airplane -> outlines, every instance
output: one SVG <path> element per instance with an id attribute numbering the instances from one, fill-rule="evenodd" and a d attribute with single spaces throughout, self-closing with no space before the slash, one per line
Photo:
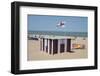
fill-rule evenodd
<path id="1" fill-rule="evenodd" d="M 65 22 L 64 21 L 60 21 L 57 25 L 57 27 L 65 27 Z"/>

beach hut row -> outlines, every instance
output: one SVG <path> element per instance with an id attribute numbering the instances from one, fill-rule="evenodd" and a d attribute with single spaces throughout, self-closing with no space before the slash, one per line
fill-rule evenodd
<path id="1" fill-rule="evenodd" d="M 72 52 L 71 49 L 71 39 L 70 38 L 68 39 L 54 39 L 44 38 L 40 38 L 40 50 L 48 53 L 53 55 L 59 53 L 68 52 Z"/>

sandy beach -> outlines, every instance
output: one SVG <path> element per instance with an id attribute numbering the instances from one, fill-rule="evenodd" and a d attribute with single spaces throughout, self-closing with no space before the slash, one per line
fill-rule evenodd
<path id="1" fill-rule="evenodd" d="M 79 42 L 85 45 L 85 49 L 73 49 L 71 50 L 75 52 L 71 53 L 67 52 L 62 53 L 54 54 L 56 55 L 51 55 L 45 52 L 41 51 L 40 50 L 40 41 L 38 40 L 28 40 L 28 46 L 27 44 L 28 48 L 27 55 L 27 59 L 28 61 L 41 60 L 51 60 L 64 59 L 76 59 L 87 58 L 88 56 L 88 49 L 87 51 L 88 45 L 87 47 L 88 43 L 87 38 L 84 39 L 86 40 L 84 40 L 80 38 L 75 39 L 77 40 L 72 40 L 72 45 L 74 43 L 78 43 Z"/>

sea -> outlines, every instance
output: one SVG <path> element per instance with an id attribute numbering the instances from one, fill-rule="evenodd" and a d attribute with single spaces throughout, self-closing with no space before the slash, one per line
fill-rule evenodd
<path id="1" fill-rule="evenodd" d="M 68 32 L 56 31 L 28 31 L 28 35 L 29 34 L 42 35 L 48 35 L 61 36 L 68 36 L 81 37 L 87 37 L 88 35 L 88 33 L 86 32 Z"/>

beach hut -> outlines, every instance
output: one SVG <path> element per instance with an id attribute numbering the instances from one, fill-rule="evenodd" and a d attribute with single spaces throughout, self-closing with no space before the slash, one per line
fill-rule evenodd
<path id="1" fill-rule="evenodd" d="M 50 54 L 54 54 L 66 52 L 72 52 L 71 49 L 71 38 L 66 38 L 68 37 L 64 38 L 58 38 L 60 37 L 56 38 L 52 37 L 54 38 L 49 37 L 51 38 L 47 37 L 49 38 L 40 38 L 40 50 L 43 51 L 44 51 Z"/>

